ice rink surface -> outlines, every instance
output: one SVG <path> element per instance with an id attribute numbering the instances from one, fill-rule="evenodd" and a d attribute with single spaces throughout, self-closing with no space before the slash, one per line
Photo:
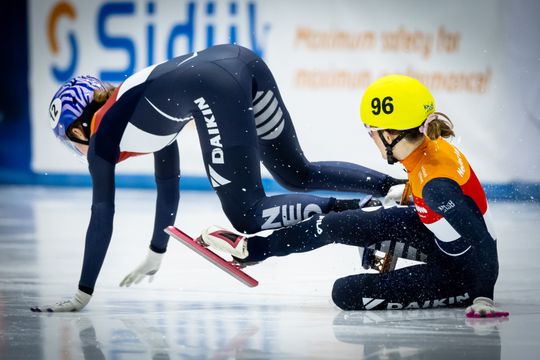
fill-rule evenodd
<path id="1" fill-rule="evenodd" d="M 117 190 L 115 227 L 112 241 L 91 303 L 80 313 L 50 314 L 29 312 L 31 306 L 53 303 L 71 296 L 76 290 L 81 267 L 85 232 L 89 220 L 91 193 L 90 189 L 70 189 L 15 187 L 0 187 L 0 359 L 359 359 L 540 359 L 540 238 L 538 234 L 540 203 L 490 202 L 498 236 L 500 274 L 496 290 L 496 299 L 501 308 L 512 313 L 507 320 L 470 320 L 465 318 L 462 309 L 453 310 L 445 309 L 402 311 L 343 312 L 331 303 L 330 290 L 336 278 L 361 271 L 358 249 L 339 245 L 328 246 L 309 253 L 271 259 L 245 271 L 260 281 L 260 286 L 251 290 L 172 239 L 162 266 L 152 283 L 142 283 L 126 289 L 118 287 L 119 281 L 144 258 L 152 230 L 155 195 L 151 190 Z M 193 236 L 210 224 L 228 225 L 215 195 L 209 192 L 183 192 L 176 225 Z"/>

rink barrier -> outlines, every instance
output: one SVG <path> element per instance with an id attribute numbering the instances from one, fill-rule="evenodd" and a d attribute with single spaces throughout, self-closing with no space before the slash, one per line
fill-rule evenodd
<path id="1" fill-rule="evenodd" d="M 68 187 L 91 187 L 91 179 L 89 175 L 83 174 L 47 173 L 38 173 L 10 170 L 4 170 L 0 169 L 0 185 L 18 185 L 41 186 Z M 511 182 L 509 183 L 482 183 L 489 200 L 528 201 L 540 201 L 540 184 L 531 182 Z M 128 175 L 118 174 L 115 178 L 117 188 L 138 189 L 151 189 L 155 188 L 155 181 L 153 176 L 145 175 Z M 180 189 L 190 191 L 209 191 L 213 190 L 207 178 L 199 176 L 182 176 L 180 180 Z M 262 178 L 264 188 L 266 192 L 288 192 L 274 180 L 269 178 Z M 332 194 L 336 196 L 336 192 L 318 192 L 318 194 Z M 342 195 L 350 197 L 352 194 L 348 193 Z"/>

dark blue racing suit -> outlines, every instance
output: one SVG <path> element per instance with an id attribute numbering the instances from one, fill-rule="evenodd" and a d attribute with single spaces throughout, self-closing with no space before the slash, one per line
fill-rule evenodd
<path id="1" fill-rule="evenodd" d="M 179 158 L 176 138 L 184 126 L 191 120 L 195 122 L 208 178 L 220 199 L 224 212 L 237 230 L 248 233 L 292 225 L 313 215 L 358 207 L 358 201 L 353 203 L 329 197 L 320 197 L 303 194 L 266 196 L 261 182 L 260 161 L 267 168 L 276 180 L 286 188 L 297 191 L 324 190 L 348 191 L 382 195 L 398 180 L 361 166 L 342 162 L 309 162 L 302 152 L 292 122 L 273 77 L 266 64 L 250 50 L 234 45 L 219 45 L 203 51 L 185 55 L 142 70 L 128 78 L 116 90 L 105 104 L 94 114 L 88 157 L 89 167 L 93 182 L 93 199 L 91 219 L 86 238 L 84 261 L 79 288 L 91 294 L 104 259 L 113 229 L 115 164 L 132 156 L 153 153 L 155 160 L 155 176 L 158 192 L 154 230 L 150 247 L 154 252 L 164 253 L 169 239 L 162 229 L 174 223 L 179 199 Z"/>
<path id="2" fill-rule="evenodd" d="M 487 297 L 493 299 L 499 268 L 495 233 L 484 191 L 477 177 L 463 154 L 443 139 L 431 140 L 427 139 L 405 159 L 401 161 L 407 170 L 415 206 L 403 206 L 386 209 L 380 208 L 361 209 L 318 215 L 293 226 L 275 231 L 269 237 L 250 237 L 247 248 L 250 255 L 243 262 L 258 262 L 272 256 L 285 256 L 292 253 L 306 252 L 328 244 L 337 243 L 362 247 L 372 247 L 377 244 L 383 244 L 393 243 L 395 256 L 426 262 L 379 274 L 364 273 L 347 276 L 336 280 L 331 294 L 336 305 L 345 310 L 413 309 L 443 307 L 461 307 L 470 305 L 476 297 Z"/>

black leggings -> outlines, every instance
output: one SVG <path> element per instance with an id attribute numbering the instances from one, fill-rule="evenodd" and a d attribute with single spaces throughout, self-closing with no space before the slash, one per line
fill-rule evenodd
<path id="1" fill-rule="evenodd" d="M 332 208 L 334 199 L 303 194 L 292 194 L 273 196 L 266 196 L 261 180 L 260 167 L 261 162 L 281 185 L 290 190 L 301 192 L 315 190 L 330 190 L 355 192 L 382 195 L 395 183 L 395 179 L 359 165 L 342 162 L 311 162 L 306 159 L 301 148 L 291 119 L 272 74 L 264 62 L 251 51 L 237 46 L 225 45 L 210 48 L 192 61 L 209 58 L 208 52 L 216 52 L 215 60 L 199 63 L 193 70 L 194 81 L 189 83 L 190 91 L 198 98 L 196 102 L 201 112 L 194 115 L 208 177 L 221 201 L 224 212 L 237 230 L 250 233 L 292 225 L 315 214 L 328 213 Z"/>
<path id="2" fill-rule="evenodd" d="M 309 251 L 331 243 L 336 243 L 364 247 L 390 240 L 400 243 L 400 256 L 406 258 L 414 258 L 419 251 L 427 256 L 426 263 L 412 266 L 380 274 L 357 274 L 338 279 L 333 286 L 332 297 L 337 306 L 345 310 L 402 309 L 424 308 L 448 306 L 453 307 L 468 306 L 476 296 L 493 296 L 493 289 L 497 275 L 497 256 L 494 242 L 476 247 L 464 255 L 457 257 L 447 256 L 439 250 L 435 243 L 433 234 L 421 223 L 413 207 L 394 207 L 387 209 L 380 208 L 374 211 L 354 210 L 316 216 L 294 226 L 275 231 L 267 237 L 253 237 L 248 240 L 249 257 L 244 261 L 251 262 L 261 261 L 272 256 L 283 256 L 293 253 Z M 490 274 L 484 281 L 479 282 L 477 278 L 483 274 Z"/>

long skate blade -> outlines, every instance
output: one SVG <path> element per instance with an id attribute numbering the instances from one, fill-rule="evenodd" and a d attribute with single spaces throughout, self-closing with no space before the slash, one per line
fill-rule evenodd
<path id="1" fill-rule="evenodd" d="M 236 266 L 225 260 L 213 252 L 209 249 L 202 246 L 192 238 L 174 226 L 170 226 L 163 230 L 169 235 L 184 245 L 200 255 L 210 262 L 237 279 L 249 287 L 255 287 L 258 285 L 258 281 L 248 275 Z"/>

